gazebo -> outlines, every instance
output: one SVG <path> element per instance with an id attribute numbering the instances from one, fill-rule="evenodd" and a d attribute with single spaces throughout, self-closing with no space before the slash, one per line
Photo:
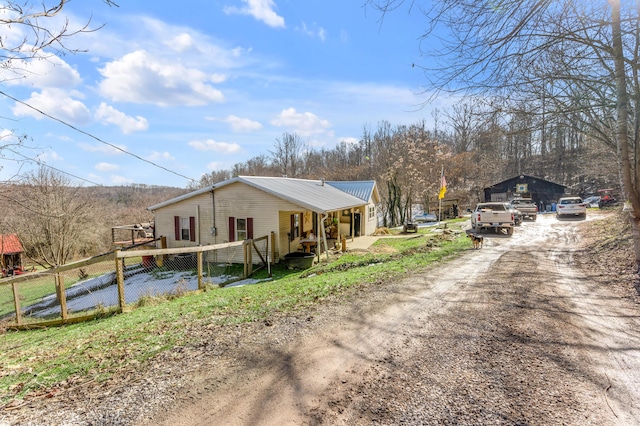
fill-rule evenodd
<path id="1" fill-rule="evenodd" d="M 13 275 L 14 271 L 22 271 L 22 260 L 23 248 L 16 234 L 12 234 L 4 235 L 0 234 L 0 265 L 2 269 L 2 276 Z"/>

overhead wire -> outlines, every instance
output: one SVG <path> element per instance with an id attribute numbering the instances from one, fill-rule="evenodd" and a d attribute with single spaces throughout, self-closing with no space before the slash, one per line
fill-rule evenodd
<path id="1" fill-rule="evenodd" d="M 36 158 L 32 158 L 18 152 L 14 150 L 7 148 L 3 148 L 9 151 L 26 159 L 34 162 L 41 166 L 49 168 L 61 173 L 97 186 L 102 186 L 104 185 L 89 180 L 78 176 L 68 172 L 62 170 L 47 164 L 43 161 Z M 17 161 L 22 161 L 13 159 L 5 158 L 6 160 Z"/>
<path id="2" fill-rule="evenodd" d="M 89 133 L 74 126 L 43 111 L 0 90 L 0 94 L 45 116 L 70 128 L 101 143 L 111 147 L 144 162 L 178 176 L 193 182 L 198 182 L 194 179 L 169 169 L 152 161 L 143 158 L 116 145 L 103 140 L 94 135 Z"/>

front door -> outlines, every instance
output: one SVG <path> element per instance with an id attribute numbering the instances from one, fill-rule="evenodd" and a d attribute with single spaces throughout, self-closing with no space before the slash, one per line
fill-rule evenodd
<path id="1" fill-rule="evenodd" d="M 356 237 L 361 235 L 361 214 L 359 213 L 354 213 L 354 234 Z"/>

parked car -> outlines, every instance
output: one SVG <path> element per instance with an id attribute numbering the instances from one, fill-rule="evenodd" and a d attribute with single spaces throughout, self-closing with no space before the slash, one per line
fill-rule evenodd
<path id="1" fill-rule="evenodd" d="M 536 222 L 537 218 L 538 208 L 535 202 L 530 198 L 517 197 L 511 200 L 511 205 L 521 212 L 522 216 L 530 219 Z"/>
<path id="2" fill-rule="evenodd" d="M 476 234 L 486 229 L 493 229 L 497 234 L 501 232 L 512 236 L 515 223 L 514 213 L 511 209 L 511 204 L 504 202 L 486 202 L 477 204 L 471 216 L 471 226 Z"/>
<path id="3" fill-rule="evenodd" d="M 590 196 L 583 199 L 583 201 L 587 206 L 588 207 L 599 207 L 599 203 L 601 199 L 601 197 L 599 196 L 597 196 L 593 195 L 595 196 Z"/>
<path id="4" fill-rule="evenodd" d="M 557 218 L 564 216 L 575 216 L 586 217 L 586 212 L 587 206 L 580 197 L 564 197 L 560 198 L 556 206 L 556 214 Z"/>
<path id="5" fill-rule="evenodd" d="M 436 222 L 438 219 L 436 215 L 432 213 L 423 213 L 419 215 L 416 215 L 413 219 L 414 222 Z"/>
<path id="6" fill-rule="evenodd" d="M 514 223 L 517 227 L 519 225 L 523 222 L 524 218 L 524 217 L 523 213 L 512 204 L 509 203 L 509 207 L 511 211 L 514 215 Z"/>
<path id="7" fill-rule="evenodd" d="M 408 221 L 404 223 L 402 232 L 404 233 L 413 232 L 417 233 L 418 231 L 418 225 L 416 222 Z"/>

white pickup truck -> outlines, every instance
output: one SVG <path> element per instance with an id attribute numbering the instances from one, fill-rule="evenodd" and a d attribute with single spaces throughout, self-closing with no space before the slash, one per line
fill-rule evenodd
<path id="1" fill-rule="evenodd" d="M 511 211 L 508 203 L 500 202 L 487 202 L 477 204 L 471 216 L 471 225 L 475 232 L 478 233 L 485 229 L 492 229 L 496 232 L 503 232 L 509 235 L 513 235 L 514 223 L 515 221 L 513 212 Z"/>
<path id="2" fill-rule="evenodd" d="M 536 222 L 538 210 L 536 203 L 532 199 L 528 198 L 515 198 L 510 202 L 515 208 L 521 212 L 524 217 L 527 217 Z"/>

